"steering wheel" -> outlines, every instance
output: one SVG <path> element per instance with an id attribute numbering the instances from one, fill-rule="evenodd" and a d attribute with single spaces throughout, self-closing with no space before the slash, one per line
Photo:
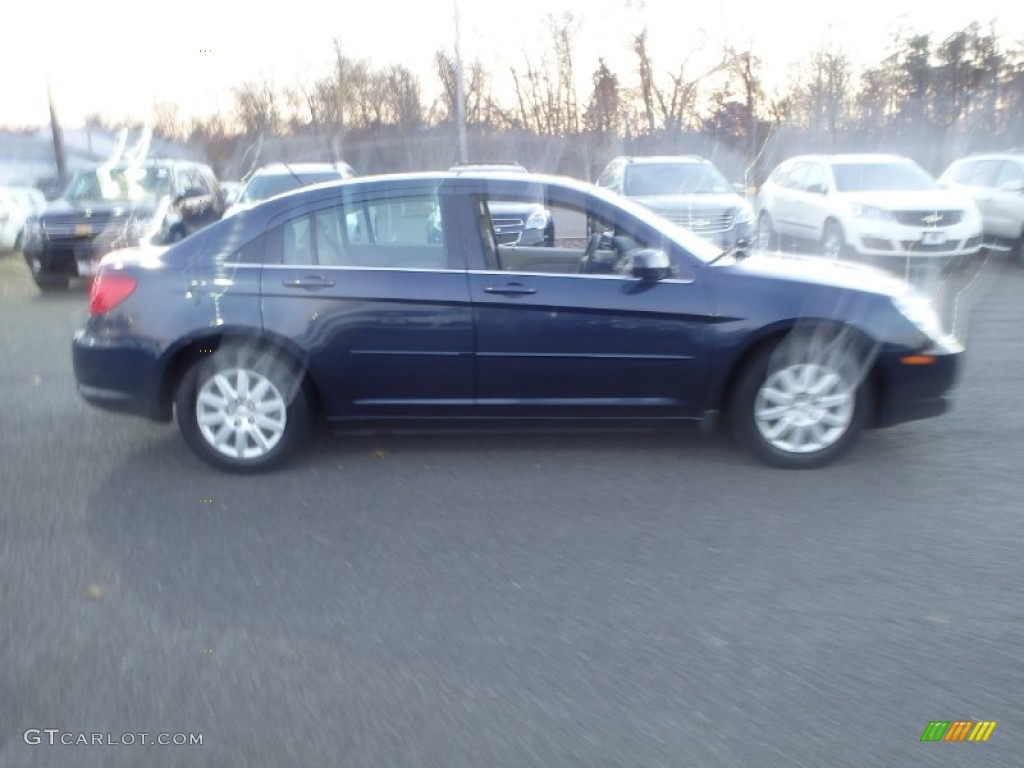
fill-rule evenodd
<path id="1" fill-rule="evenodd" d="M 590 237 L 580 261 L 578 272 L 582 274 L 588 273 L 594 259 L 594 256 L 602 240 L 602 234 L 598 232 L 594 232 Z"/>

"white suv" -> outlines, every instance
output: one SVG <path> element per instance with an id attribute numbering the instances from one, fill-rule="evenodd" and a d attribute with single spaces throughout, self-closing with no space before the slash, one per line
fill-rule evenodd
<path id="1" fill-rule="evenodd" d="M 1024 266 L 1024 151 L 1012 150 L 1008 152 L 980 154 L 954 161 L 940 177 L 940 183 L 962 191 L 970 196 L 976 202 L 982 214 L 985 246 L 992 250 L 1009 253 Z"/>
<path id="2" fill-rule="evenodd" d="M 277 162 L 260 167 L 246 180 L 245 185 L 232 206 L 225 212 L 225 218 L 238 212 L 252 207 L 269 198 L 298 188 L 321 183 L 344 180 L 355 175 L 351 166 L 343 162 L 333 163 L 323 162 L 295 163 Z"/>
<path id="3" fill-rule="evenodd" d="M 758 244 L 760 248 L 779 248 L 783 237 L 815 242 L 824 256 L 831 258 L 857 256 L 879 261 L 895 257 L 951 260 L 978 253 L 982 245 L 982 221 L 976 204 L 962 192 L 942 188 L 935 179 L 909 158 L 893 155 L 868 154 L 810 155 L 793 157 L 776 167 L 758 193 Z"/>

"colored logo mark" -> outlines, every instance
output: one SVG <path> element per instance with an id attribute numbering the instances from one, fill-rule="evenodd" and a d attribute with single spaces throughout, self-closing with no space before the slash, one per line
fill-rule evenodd
<path id="1" fill-rule="evenodd" d="M 922 741 L 987 741 L 997 724 L 997 721 L 930 721 L 920 739 Z"/>

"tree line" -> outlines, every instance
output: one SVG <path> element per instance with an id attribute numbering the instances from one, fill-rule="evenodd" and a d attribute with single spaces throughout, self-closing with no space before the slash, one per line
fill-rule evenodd
<path id="1" fill-rule="evenodd" d="M 976 151 L 1024 145 L 1024 49 L 1005 46 L 994 26 L 974 23 L 942 39 L 915 33 L 895 34 L 883 61 L 857 70 L 849 52 L 827 43 L 793 68 L 786 85 L 767 91 L 763 64 L 756 51 L 725 47 L 710 65 L 685 58 L 668 66 L 653 58 L 646 28 L 628 39 L 632 65 L 627 72 L 615 72 L 605 59 L 583 64 L 577 54 L 578 23 L 568 14 L 548 19 L 548 45 L 540 59 L 520 58 L 504 73 L 513 87 L 501 86 L 478 60 L 464 65 L 465 118 L 471 161 L 516 160 L 535 170 L 593 179 L 614 154 L 689 153 L 707 155 L 734 179 L 757 185 L 776 162 L 799 152 L 886 151 L 909 155 L 936 174 L 952 159 Z M 184 117 L 176 104 L 156 104 L 151 125 L 155 136 L 184 141 L 200 150 L 224 178 L 238 178 L 260 163 L 275 160 L 345 159 L 361 173 L 445 168 L 459 158 L 456 143 L 456 63 L 449 50 L 435 52 L 431 100 L 419 77 L 403 65 L 377 65 L 349 56 L 336 38 L 329 65 L 313 80 L 281 88 L 267 78 L 243 81 L 232 90 L 232 106 L 226 113 Z M 91 123 L 116 128 L 110 121 L 94 114 Z M 585 87 L 576 73 L 591 70 Z"/>

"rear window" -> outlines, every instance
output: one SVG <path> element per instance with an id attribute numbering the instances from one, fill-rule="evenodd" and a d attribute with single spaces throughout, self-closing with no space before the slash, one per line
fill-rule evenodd
<path id="1" fill-rule="evenodd" d="M 726 179 L 713 167 L 701 164 L 668 164 L 662 165 L 645 164 L 630 166 L 627 170 L 624 187 L 624 194 L 628 196 L 672 195 L 681 194 L 722 193 L 732 191 Z"/>
<path id="2" fill-rule="evenodd" d="M 939 184 L 921 168 L 911 162 L 867 162 L 865 163 L 837 163 L 832 166 L 837 190 L 843 192 L 888 191 L 911 191 L 935 189 Z"/>

